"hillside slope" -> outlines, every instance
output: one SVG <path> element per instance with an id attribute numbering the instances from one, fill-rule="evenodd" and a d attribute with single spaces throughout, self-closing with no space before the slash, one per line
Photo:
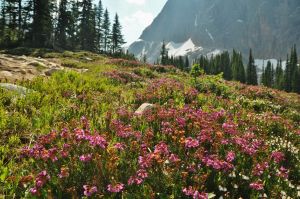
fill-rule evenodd
<path id="1" fill-rule="evenodd" d="M 72 71 L 58 71 L 48 78 L 38 77 L 30 81 L 19 81 L 15 83 L 31 90 L 25 96 L 0 88 L 0 157 L 0 196 L 13 196 L 19 198 L 46 197 L 71 198 L 85 197 L 100 198 L 184 198 L 219 198 L 220 196 L 234 198 L 258 198 L 260 194 L 272 198 L 281 198 L 285 195 L 295 198 L 299 197 L 300 163 L 299 157 L 300 141 L 300 96 L 262 87 L 248 86 L 235 82 L 224 81 L 218 76 L 208 76 L 204 75 L 195 77 L 171 67 L 147 65 L 138 62 L 119 59 L 114 59 L 85 52 L 77 53 L 67 52 L 62 54 L 56 53 L 45 55 L 70 63 L 73 67 L 89 69 L 83 73 Z M 144 103 L 152 103 L 147 111 L 135 112 Z M 93 58 L 83 61 L 82 56 Z"/>

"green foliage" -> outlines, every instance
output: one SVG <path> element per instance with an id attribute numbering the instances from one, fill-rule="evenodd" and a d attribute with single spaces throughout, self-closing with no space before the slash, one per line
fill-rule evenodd
<path id="1" fill-rule="evenodd" d="M 194 64 L 192 67 L 191 71 L 190 72 L 191 75 L 196 78 L 196 77 L 200 77 L 199 76 L 204 74 L 204 71 L 202 67 L 198 64 Z"/>
<path id="2" fill-rule="evenodd" d="M 52 196 L 64 198 L 77 197 L 84 197 L 83 184 L 96 185 L 98 190 L 92 197 L 117 198 L 138 198 L 143 197 L 172 198 L 184 198 L 183 189 L 190 186 L 194 189 L 217 197 L 226 196 L 234 198 L 245 197 L 257 198 L 260 193 L 267 193 L 270 198 L 282 197 L 281 191 L 285 191 L 290 197 L 297 198 L 297 190 L 288 184 L 295 185 L 300 180 L 299 165 L 299 130 L 300 100 L 298 95 L 256 86 L 251 86 L 223 80 L 224 74 L 214 75 L 205 75 L 199 65 L 195 65 L 190 73 L 180 72 L 173 67 L 151 65 L 119 59 L 111 59 L 87 52 L 66 52 L 60 53 L 50 52 L 56 59 L 73 67 L 90 69 L 84 73 L 73 71 L 62 71 L 55 73 L 50 77 L 38 77 L 31 81 L 20 81 L 19 84 L 34 91 L 21 97 L 0 88 L 0 192 L 4 197 L 33 198 L 30 189 L 34 187 L 39 173 L 45 169 L 51 177 L 40 190 L 40 198 Z M 43 144 L 45 154 L 54 148 L 58 161 L 53 161 L 49 158 L 27 157 L 20 158 L 20 150 L 27 145 L 30 149 Z M 141 156 L 145 156 L 151 166 L 143 168 L 148 174 L 140 185 L 129 185 L 128 180 L 140 170 Z M 134 114 L 135 110 L 142 104 L 147 102 L 154 104 L 153 108 L 141 115 Z M 124 183 L 124 192 L 112 193 L 107 190 L 108 184 Z M 99 134 L 108 144 L 102 147 L 91 145 L 90 140 Z M 232 165 L 235 170 L 224 170 L 215 168 L 204 158 L 208 158 L 218 165 Z M 259 176 L 253 174 L 257 165 L 268 162 L 268 168 Z M 286 158 L 277 164 L 271 154 L 275 151 L 282 152 Z M 253 181 L 263 185 L 263 190 L 254 190 L 249 187 Z M 286 179 L 279 176 L 281 167 L 288 169 L 289 175 Z M 67 157 L 61 156 L 64 144 L 70 144 Z M 92 153 L 90 162 L 82 162 L 79 157 Z M 235 158 L 230 162 L 226 159 L 229 152 L 235 152 Z M 115 148 L 117 143 L 124 144 L 124 150 Z M 82 129 L 88 136 L 81 140 L 80 135 Z M 180 160 L 170 159 L 171 154 L 176 154 Z M 58 177 L 62 171 L 69 173 L 63 178 Z M 163 151 L 163 143 L 167 145 L 168 152 Z M 220 186 L 226 188 L 227 192 L 219 191 Z M 79 122 L 81 116 L 86 116 L 89 120 L 84 119 Z M 192 142 L 198 147 L 189 148 Z"/>

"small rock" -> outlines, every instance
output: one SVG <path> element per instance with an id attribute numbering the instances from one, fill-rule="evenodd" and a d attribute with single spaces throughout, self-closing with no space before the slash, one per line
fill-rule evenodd
<path id="1" fill-rule="evenodd" d="M 136 115 L 143 115 L 145 112 L 154 108 L 154 105 L 149 103 L 145 103 L 141 105 L 135 112 Z"/>
<path id="2" fill-rule="evenodd" d="M 31 90 L 24 87 L 13 84 L 7 83 L 0 83 L 0 87 L 5 89 L 8 90 L 17 92 L 19 94 L 24 95 L 29 92 L 31 91 Z"/>
<path id="3" fill-rule="evenodd" d="M 11 72 L 7 71 L 0 71 L 0 76 L 7 77 L 12 77 L 13 75 Z"/>
<path id="4" fill-rule="evenodd" d="M 88 57 L 83 57 L 82 59 L 86 60 L 87 61 L 93 61 L 93 59 Z"/>
<path id="5" fill-rule="evenodd" d="M 51 69 L 45 72 L 45 75 L 48 76 L 52 76 L 53 74 L 54 73 L 61 70 L 62 69 L 54 68 L 52 69 Z"/>

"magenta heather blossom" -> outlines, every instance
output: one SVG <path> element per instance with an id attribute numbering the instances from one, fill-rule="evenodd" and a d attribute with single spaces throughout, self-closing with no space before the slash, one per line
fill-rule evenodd
<path id="1" fill-rule="evenodd" d="M 144 157 L 145 156 L 139 156 L 138 159 L 139 166 L 142 168 L 149 168 L 152 164 L 152 160 L 153 156 L 152 154 L 148 154 Z"/>
<path id="2" fill-rule="evenodd" d="M 33 195 L 37 195 L 38 193 L 38 192 L 37 188 L 33 187 L 35 188 L 30 188 L 29 192 Z"/>
<path id="3" fill-rule="evenodd" d="M 107 141 L 101 136 L 99 135 L 95 135 L 93 136 L 88 136 L 87 138 L 92 146 L 98 146 L 103 149 L 105 149 L 108 145 Z"/>
<path id="4" fill-rule="evenodd" d="M 115 145 L 114 143 L 114 148 L 122 151 L 123 150 L 125 149 L 125 144 L 123 143 L 116 143 Z"/>
<path id="5" fill-rule="evenodd" d="M 176 121 L 178 125 L 180 128 L 184 128 L 186 126 L 186 122 L 185 118 L 180 117 L 176 119 Z"/>
<path id="6" fill-rule="evenodd" d="M 137 176 L 143 179 L 147 178 L 148 176 L 148 172 L 146 170 L 142 169 L 140 169 L 139 171 L 138 169 Z"/>
<path id="7" fill-rule="evenodd" d="M 142 184 L 144 180 L 142 178 L 134 177 L 136 176 L 131 176 L 128 181 L 128 185 L 130 185 L 134 184 L 138 185 Z"/>
<path id="8" fill-rule="evenodd" d="M 178 156 L 179 155 L 174 154 L 171 154 L 169 157 L 170 162 L 174 163 L 179 162 L 181 161 Z"/>
<path id="9" fill-rule="evenodd" d="M 88 197 L 92 196 L 92 195 L 98 191 L 96 186 L 83 185 L 85 186 L 83 186 L 84 190 L 84 195 Z"/>
<path id="10" fill-rule="evenodd" d="M 236 126 L 235 124 L 229 123 L 223 123 L 222 127 L 226 133 L 231 134 L 233 135 L 237 133 Z"/>
<path id="11" fill-rule="evenodd" d="M 87 155 L 82 155 L 79 157 L 80 161 L 85 162 L 90 162 L 92 159 L 92 154 L 85 154 Z"/>
<path id="12" fill-rule="evenodd" d="M 263 184 L 262 183 L 258 181 L 259 182 L 254 182 L 250 184 L 250 188 L 256 190 L 263 190 L 264 188 Z"/>
<path id="13" fill-rule="evenodd" d="M 190 186 L 187 188 L 185 188 L 182 190 L 183 192 L 186 196 L 190 196 L 194 198 L 192 199 L 208 199 L 208 195 L 207 193 L 203 193 L 202 191 L 202 193 L 194 189 L 194 188 Z"/>
<path id="14" fill-rule="evenodd" d="M 37 195 L 40 189 L 42 189 L 43 186 L 50 180 L 50 176 L 48 174 L 46 170 L 45 170 L 41 172 L 36 176 L 35 182 L 35 186 L 29 190 L 32 195 Z"/>
<path id="15" fill-rule="evenodd" d="M 278 163 L 279 163 L 284 160 L 285 157 L 283 153 L 282 152 L 274 151 L 276 152 L 272 152 L 271 156 L 272 160 L 273 158 L 275 162 Z"/>
<path id="16" fill-rule="evenodd" d="M 168 145 L 166 143 L 162 142 L 161 142 L 155 146 L 154 154 L 155 153 L 157 154 L 168 155 L 169 153 Z"/>
<path id="17" fill-rule="evenodd" d="M 256 165 L 253 171 L 253 174 L 257 176 L 261 176 L 265 170 L 269 168 L 269 166 L 268 162 L 264 162 L 260 164 L 258 164 Z"/>
<path id="18" fill-rule="evenodd" d="M 193 137 L 188 137 L 187 139 L 186 137 L 185 143 L 185 147 L 188 148 L 197 148 L 199 145 L 199 141 L 195 139 L 191 138 Z"/>
<path id="19" fill-rule="evenodd" d="M 114 185 L 109 184 L 107 187 L 107 190 L 110 192 L 117 193 L 122 192 L 124 188 L 124 184 L 120 183 L 118 183 Z"/>
<path id="20" fill-rule="evenodd" d="M 231 163 L 231 161 L 232 163 L 235 158 L 235 153 L 233 151 L 229 151 L 231 152 L 228 152 L 226 157 L 226 161 Z"/>
<path id="21" fill-rule="evenodd" d="M 279 170 L 279 173 L 277 174 L 276 175 L 282 178 L 287 179 L 289 174 L 289 171 L 285 168 L 281 166 Z"/>
<path id="22" fill-rule="evenodd" d="M 225 161 L 221 160 L 218 159 L 216 155 L 209 155 L 204 157 L 203 156 L 202 161 L 206 166 L 211 167 L 217 170 L 221 170 L 226 171 L 233 169 L 234 167 L 233 165 Z"/>

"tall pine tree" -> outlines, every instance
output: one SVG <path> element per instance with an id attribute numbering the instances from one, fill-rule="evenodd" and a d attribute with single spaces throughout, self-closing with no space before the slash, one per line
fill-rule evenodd
<path id="1" fill-rule="evenodd" d="M 112 53 L 121 52 L 122 48 L 122 45 L 125 43 L 124 40 L 121 30 L 121 26 L 119 20 L 118 14 L 116 14 L 115 17 L 114 22 L 112 27 L 111 40 L 111 45 Z"/>
<path id="2" fill-rule="evenodd" d="M 250 49 L 249 57 L 249 61 L 247 66 L 246 83 L 250 85 L 257 85 L 258 83 L 257 77 L 257 73 L 255 64 L 254 59 L 252 53 L 252 49 Z"/>
<path id="3" fill-rule="evenodd" d="M 81 23 L 80 26 L 80 38 L 81 48 L 84 50 L 91 51 L 95 51 L 96 48 L 95 43 L 95 26 L 94 28 L 95 17 L 94 10 L 92 4 L 92 0 L 83 0 L 82 3 Z"/>
<path id="4" fill-rule="evenodd" d="M 67 32 L 68 24 L 70 24 L 70 13 L 67 11 L 68 7 L 68 0 L 61 0 L 59 5 L 58 22 L 55 35 L 56 43 L 61 47 L 66 47 L 67 45 Z"/>
<path id="5" fill-rule="evenodd" d="M 103 21 L 102 25 L 103 37 L 102 45 L 104 53 L 105 52 L 107 52 L 109 47 L 110 41 L 110 32 L 111 34 L 110 27 L 111 24 L 110 23 L 109 13 L 107 9 L 106 9 L 104 13 Z"/>
<path id="6" fill-rule="evenodd" d="M 98 5 L 96 7 L 96 39 L 97 51 L 100 52 L 101 52 L 102 46 L 101 44 L 103 39 L 103 31 L 102 27 L 103 19 L 103 10 L 104 12 L 102 2 L 103 1 L 99 0 Z"/>

